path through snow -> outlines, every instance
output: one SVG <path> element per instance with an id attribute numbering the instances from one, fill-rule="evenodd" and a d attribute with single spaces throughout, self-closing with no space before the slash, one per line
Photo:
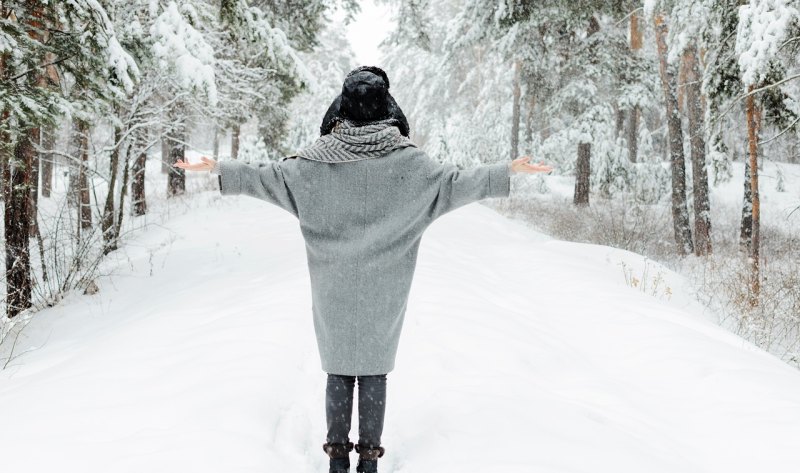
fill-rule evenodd
<path id="1" fill-rule="evenodd" d="M 800 373 L 707 320 L 681 289 L 682 278 L 633 254 L 611 248 L 552 240 L 477 203 L 449 213 L 433 224 L 423 238 L 396 368 L 389 376 L 386 425 L 383 439 L 387 452 L 380 465 L 382 473 L 454 472 L 640 472 L 657 473 L 793 471 L 800 461 Z M 0 373 L 0 469 L 9 472 L 327 472 L 327 459 L 321 449 L 325 433 L 324 382 L 314 338 L 304 244 L 294 217 L 271 204 L 246 197 L 221 197 L 213 191 L 186 198 L 198 206 L 137 238 L 116 254 L 117 275 L 99 280 L 101 292 L 94 296 L 73 295 L 57 307 L 39 313 L 26 330 L 21 349 L 38 345 Z M 626 285 L 621 261 L 638 276 L 662 274 L 666 282 L 651 295 Z"/>

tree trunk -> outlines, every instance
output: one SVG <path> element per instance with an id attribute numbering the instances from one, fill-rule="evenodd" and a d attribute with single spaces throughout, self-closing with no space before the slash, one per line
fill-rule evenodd
<path id="1" fill-rule="evenodd" d="M 172 123 L 174 118 L 169 112 L 166 116 L 170 123 L 162 123 L 161 128 L 161 172 L 169 175 L 171 171 L 171 167 L 169 162 L 171 147 L 170 138 L 173 132 Z"/>
<path id="2" fill-rule="evenodd" d="M 231 159 L 238 159 L 239 148 L 240 140 L 240 126 L 241 125 L 237 124 L 233 126 L 231 134 Z"/>
<path id="3" fill-rule="evenodd" d="M 147 144 L 147 129 L 143 128 L 136 131 L 134 139 L 134 146 L 131 152 L 136 154 L 136 158 L 133 163 L 132 170 L 131 194 L 132 214 L 135 216 L 140 216 L 145 214 L 147 210 L 146 204 L 145 183 L 145 175 L 147 152 L 146 146 Z"/>
<path id="4" fill-rule="evenodd" d="M 627 139 L 628 155 L 629 161 L 635 163 L 638 159 L 638 137 L 639 117 L 640 113 L 639 106 L 635 105 L 629 112 L 629 117 L 627 129 Z"/>
<path id="5" fill-rule="evenodd" d="M 33 160 L 28 168 L 30 173 L 28 180 L 30 187 L 29 191 L 30 205 L 29 211 L 30 215 L 29 228 L 29 235 L 34 238 L 38 232 L 38 224 L 37 215 L 38 203 L 39 169 L 40 164 L 39 153 L 34 151 L 32 158 Z M 44 5 L 36 1 L 28 1 L 26 5 L 27 22 L 30 28 L 28 35 L 35 41 L 44 42 L 45 38 L 43 33 L 45 25 L 43 20 L 44 10 Z M 31 72 L 31 81 L 37 89 L 44 90 L 47 86 L 47 80 L 44 71 L 36 70 Z M 41 148 L 42 144 L 41 128 L 37 126 L 29 131 L 29 144 L 35 147 Z"/>
<path id="6" fill-rule="evenodd" d="M 213 160 L 219 160 L 220 137 L 220 131 L 218 126 L 214 124 L 213 131 L 214 135 L 213 142 Z"/>
<path id="7" fill-rule="evenodd" d="M 740 230 L 740 249 L 749 255 L 752 241 L 752 200 L 749 162 L 745 161 L 744 171 L 744 191 L 743 206 Z"/>
<path id="8" fill-rule="evenodd" d="M 9 134 L 2 129 L 8 120 L 9 114 L 7 111 L 2 111 L 2 122 L 0 122 L 0 200 L 7 204 L 7 189 L 10 179 L 10 173 L 6 173 L 10 168 L 10 163 L 12 159 L 13 149 Z"/>
<path id="9" fill-rule="evenodd" d="M 41 197 L 49 198 L 51 195 L 53 176 L 54 160 L 54 155 L 51 153 L 45 153 L 40 156 L 41 164 Z M 48 127 L 46 128 L 42 128 L 43 142 L 43 147 L 47 150 L 53 150 L 56 145 L 56 127 Z"/>
<path id="10" fill-rule="evenodd" d="M 629 111 L 628 115 L 627 134 L 628 157 L 630 162 L 638 162 L 638 132 L 640 111 L 638 105 L 634 105 Z M 639 23 L 639 18 L 637 14 L 633 13 L 630 18 L 630 48 L 635 56 L 643 45 L 643 37 L 642 30 Z"/>
<path id="11" fill-rule="evenodd" d="M 579 143 L 578 148 L 578 152 L 576 166 L 576 175 L 574 197 L 574 205 L 585 206 L 589 205 L 589 188 L 591 148 L 591 143 Z"/>
<path id="12" fill-rule="evenodd" d="M 3 178 L 1 176 L 5 176 L 6 169 L 9 165 L 11 151 L 7 148 L 10 146 L 8 135 L 5 133 L 0 132 L 0 200 L 5 202 L 6 194 L 5 188 L 8 182 Z M 7 114 L 3 112 L 3 121 L 7 121 Z"/>
<path id="13" fill-rule="evenodd" d="M 614 106 L 615 120 L 615 137 L 619 138 L 622 134 L 624 130 L 625 118 L 625 111 L 617 105 L 615 102 Z"/>
<path id="14" fill-rule="evenodd" d="M 13 150 L 10 134 L 6 131 L 9 127 L 7 126 L 10 116 L 9 111 L 5 108 L 0 116 L 0 153 L 0 198 L 7 203 L 6 197 L 7 191 L 6 187 L 11 179 L 7 178 L 7 170 L 9 167 Z M 5 50 L 0 53 L 0 79 L 7 80 L 6 62 L 9 55 L 9 51 Z M 0 14 L 4 19 L 6 16 L 6 10 L 1 0 L 0 1 Z"/>
<path id="15" fill-rule="evenodd" d="M 119 204 L 117 220 L 114 229 L 114 235 L 115 239 L 113 249 L 117 248 L 124 215 L 124 202 L 129 179 L 129 166 L 131 153 L 136 152 L 136 147 L 128 147 L 125 153 L 125 158 L 123 164 L 123 173 L 119 196 L 118 200 Z"/>
<path id="16" fill-rule="evenodd" d="M 760 204 L 758 180 L 758 143 L 761 118 L 761 112 L 755 101 L 755 97 L 752 93 L 756 86 L 751 85 L 748 91 L 751 95 L 746 98 L 746 111 L 748 135 L 750 183 L 750 190 L 752 202 L 752 208 L 751 241 L 749 254 L 751 267 L 751 273 L 750 302 L 752 306 L 757 305 L 760 291 L 760 269 L 759 265 L 760 249 Z"/>
<path id="17" fill-rule="evenodd" d="M 679 61 L 678 68 L 677 90 L 678 94 L 678 110 L 682 113 L 688 114 L 688 110 L 686 108 L 686 85 L 688 82 L 688 72 L 687 68 L 688 66 L 685 60 L 681 60 L 683 61 Z"/>
<path id="18" fill-rule="evenodd" d="M 166 130 L 162 130 L 161 141 L 161 172 L 169 174 L 171 165 L 169 165 L 171 145 L 170 144 L 169 134 Z"/>
<path id="19" fill-rule="evenodd" d="M 521 75 L 521 65 L 519 60 L 514 61 L 513 92 L 511 138 L 511 160 L 517 159 L 519 151 L 519 136 L 520 114 L 521 89 L 520 85 Z"/>
<path id="20" fill-rule="evenodd" d="M 29 230 L 31 224 L 30 203 L 31 173 L 35 152 L 33 143 L 38 142 L 39 129 L 34 128 L 19 134 L 13 157 L 4 170 L 3 180 L 8 183 L 4 188 L 5 193 L 4 232 L 6 256 L 6 314 L 10 319 L 32 305 L 32 283 L 30 273 L 30 263 Z"/>
<path id="21" fill-rule="evenodd" d="M 114 195 L 119 164 L 119 158 L 121 147 L 122 131 L 119 126 L 114 126 L 114 146 L 110 158 L 108 191 L 106 197 L 103 214 L 101 222 L 101 231 L 105 245 L 103 253 L 106 254 L 116 248 L 114 230 L 115 229 L 114 220 L 115 209 L 114 200 Z"/>
<path id="22" fill-rule="evenodd" d="M 30 172 L 29 183 L 30 181 L 29 198 L 30 200 L 29 207 L 30 216 L 29 237 L 35 237 L 38 231 L 37 211 L 38 207 L 38 189 L 40 160 L 38 152 L 34 151 L 32 161 L 30 168 Z M 35 135 L 31 134 L 31 139 L 36 139 L 35 144 L 40 147 L 42 146 L 41 128 L 35 128 Z"/>
<path id="23" fill-rule="evenodd" d="M 667 47 L 666 43 L 667 27 L 662 16 L 658 14 L 655 18 L 656 41 L 659 58 L 659 66 L 665 98 L 672 174 L 672 211 L 675 241 L 680 255 L 687 255 L 693 252 L 693 245 L 689 220 L 686 194 L 685 163 L 681 122 L 678 106 L 674 73 L 667 65 Z"/>
<path id="24" fill-rule="evenodd" d="M 172 122 L 175 124 L 173 131 L 174 140 L 169 140 L 170 146 L 169 160 L 168 162 L 170 170 L 167 183 L 168 187 L 167 192 L 168 197 L 184 194 L 185 190 L 185 171 L 180 168 L 172 166 L 179 158 L 185 162 L 185 137 L 184 124 Z"/>
<path id="25" fill-rule="evenodd" d="M 690 137 L 693 183 L 693 189 L 695 253 L 698 257 L 712 253 L 709 192 L 704 135 L 705 131 L 704 112 L 701 99 L 701 78 L 696 48 L 691 45 L 684 54 L 684 58 L 686 73 L 686 107 L 688 119 Z"/>
<path id="26" fill-rule="evenodd" d="M 640 19 L 637 13 L 635 12 L 630 15 L 630 44 L 631 50 L 636 51 L 640 50 L 643 46 L 643 33 L 639 23 Z"/>
<path id="27" fill-rule="evenodd" d="M 6 173 L 9 168 L 13 149 L 11 145 L 9 134 L 0 130 L 0 198 L 4 203 L 7 203 L 7 189 L 10 179 L 10 173 Z M 3 126 L 8 119 L 8 112 L 3 112 L 2 114 Z"/>
<path id="28" fill-rule="evenodd" d="M 70 157 L 65 162 L 68 168 L 67 197 L 68 206 L 75 207 L 79 206 L 78 175 L 81 145 L 79 126 L 76 118 L 74 116 L 71 120 L 69 135 L 68 150 Z"/>
<path id="29" fill-rule="evenodd" d="M 78 212 L 81 230 L 92 228 L 92 218 L 89 179 L 88 177 L 89 155 L 88 151 L 89 145 L 89 127 L 87 123 L 80 120 L 78 122 L 78 139 L 80 144 L 79 151 L 80 158 L 79 163 L 77 184 L 78 196 Z"/>

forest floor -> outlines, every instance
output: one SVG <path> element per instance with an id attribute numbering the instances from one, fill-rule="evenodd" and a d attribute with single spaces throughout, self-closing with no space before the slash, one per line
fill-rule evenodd
<path id="1" fill-rule="evenodd" d="M 690 295 L 685 278 L 639 255 L 605 246 L 555 240 L 480 204 L 472 204 L 439 218 L 423 237 L 395 370 L 389 374 L 382 472 L 633 472 L 664 473 L 785 471 L 800 462 L 800 372 L 722 328 Z M 16 472 L 325 472 L 325 376 L 320 367 L 312 323 L 309 280 L 302 237 L 293 215 L 249 196 L 223 197 L 214 189 L 180 198 L 170 219 L 135 236 L 106 260 L 97 295 L 71 294 L 57 306 L 38 312 L 17 343 L 16 356 L 0 374 L 0 470 Z M 658 274 L 663 282 L 655 287 L 632 286 L 630 277 Z M 357 419 L 354 415 L 352 440 L 357 440 Z M 193 175 L 198 182 L 217 178 Z"/>
<path id="2" fill-rule="evenodd" d="M 503 215 L 522 222 L 532 229 L 562 240 L 603 245 L 624 249 L 640 254 L 684 276 L 690 283 L 689 290 L 718 324 L 769 351 L 796 368 L 800 367 L 800 218 L 800 165 L 765 161 L 760 169 L 761 221 L 761 302 L 757 307 L 750 306 L 749 281 L 751 270 L 740 245 L 744 162 L 731 162 L 731 178 L 710 185 L 712 254 L 708 256 L 680 256 L 677 251 L 668 192 L 662 192 L 662 199 L 656 203 L 642 202 L 625 193 L 605 198 L 596 189 L 588 207 L 576 207 L 573 203 L 574 177 L 561 175 L 514 178 L 511 198 L 487 201 L 488 205 Z M 660 281 L 654 272 L 645 278 L 638 276 L 636 282 L 655 290 Z M 690 216 L 693 220 L 692 203 L 689 199 Z"/>

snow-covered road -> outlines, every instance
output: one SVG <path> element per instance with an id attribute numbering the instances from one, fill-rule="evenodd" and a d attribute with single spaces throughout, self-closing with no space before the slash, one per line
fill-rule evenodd
<path id="1" fill-rule="evenodd" d="M 634 254 L 605 247 L 554 241 L 477 203 L 449 213 L 433 224 L 423 239 L 395 371 L 389 374 L 382 472 L 708 473 L 795 471 L 800 461 L 800 373 L 719 327 L 686 295 L 681 278 Z M 309 281 L 302 238 L 294 217 L 271 204 L 246 197 L 221 197 L 212 191 L 188 198 L 193 208 L 140 236 L 116 254 L 116 275 L 99 280 L 100 292 L 93 296 L 73 295 L 57 307 L 39 313 L 21 338 L 17 351 L 39 347 L 15 359 L 0 375 L 0 470 L 8 472 L 151 472 L 326 472 L 324 398 L 325 374 L 320 370 L 312 323 Z M 626 284 L 626 275 L 641 280 L 637 288 Z M 357 440 L 357 416 L 350 439 Z"/>

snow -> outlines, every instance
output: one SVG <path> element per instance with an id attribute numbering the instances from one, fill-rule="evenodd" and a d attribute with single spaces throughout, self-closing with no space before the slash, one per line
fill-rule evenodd
<path id="1" fill-rule="evenodd" d="M 661 2 L 658 0 L 644 0 L 643 5 L 643 16 L 648 19 L 652 17 L 655 13 L 656 8 L 659 7 Z"/>
<path id="2" fill-rule="evenodd" d="M 688 295 L 682 277 L 635 254 L 607 247 L 554 240 L 477 203 L 444 215 L 429 228 L 423 239 L 395 371 L 389 374 L 382 472 L 590 472 L 722 472 L 783 471 L 800 460 L 800 373 L 710 321 Z M 295 218 L 278 208 L 248 197 L 223 197 L 215 190 L 191 194 L 175 202 L 171 220 L 133 238 L 105 264 L 98 295 L 72 294 L 58 306 L 39 312 L 20 338 L 17 357 L 0 374 L 2 467 L 4 471 L 177 472 L 326 472 L 324 397 L 325 374 L 320 369 L 313 329 L 305 248 Z M 645 280 L 660 274 L 669 293 L 626 285 L 626 274 Z M 187 175 L 191 189 L 217 178 L 200 173 Z M 357 440 L 356 415 L 351 438 Z"/>
<path id="3" fill-rule="evenodd" d="M 183 16 L 175 2 L 170 2 L 164 10 L 155 20 L 150 30 L 153 40 L 153 52 L 163 68 L 174 67 L 178 79 L 183 87 L 187 88 L 196 87 L 204 91 L 210 105 L 217 105 L 217 90 L 215 80 L 214 64 L 215 60 L 213 48 L 207 43 L 202 33 L 194 28 Z M 183 8 L 190 8 L 185 4 Z"/>
<path id="4" fill-rule="evenodd" d="M 800 10 L 793 5 L 797 5 L 796 0 L 750 0 L 749 4 L 739 7 L 739 21 L 736 42 L 736 49 L 743 82 L 745 86 L 756 84 L 762 80 L 768 71 L 768 65 L 776 56 L 785 39 L 790 26 L 795 22 L 800 21 Z"/>
<path id="5" fill-rule="evenodd" d="M 127 93 L 132 93 L 134 86 L 134 81 L 138 79 L 141 74 L 133 58 L 124 50 L 115 36 L 113 36 L 108 39 L 107 51 L 109 64 L 111 68 L 115 73 L 115 77 L 119 79 Z"/>

